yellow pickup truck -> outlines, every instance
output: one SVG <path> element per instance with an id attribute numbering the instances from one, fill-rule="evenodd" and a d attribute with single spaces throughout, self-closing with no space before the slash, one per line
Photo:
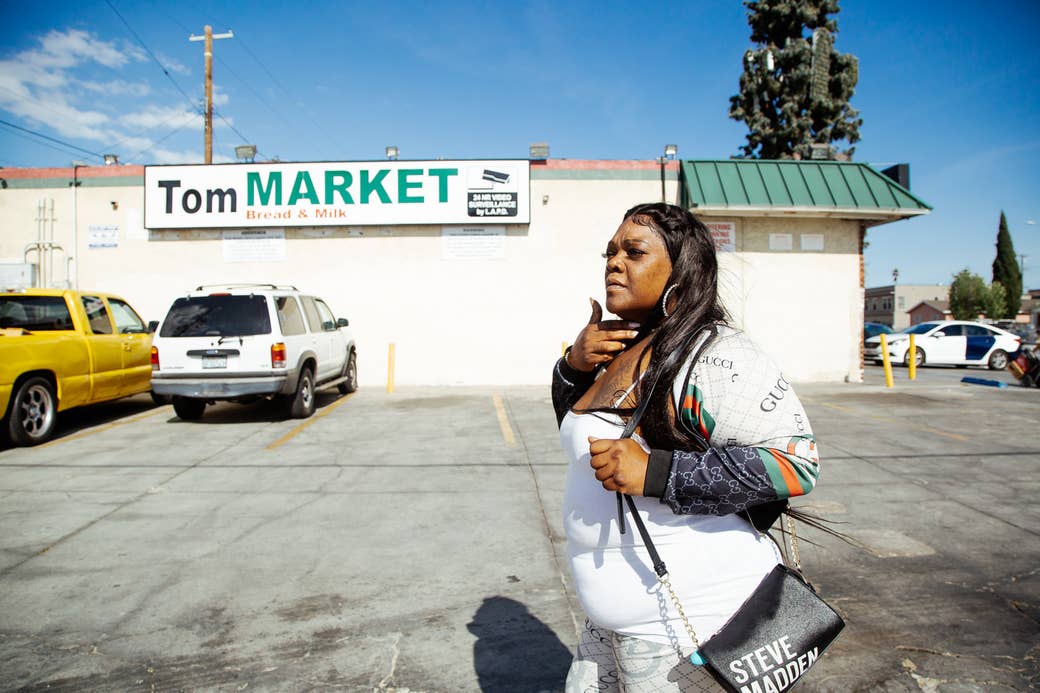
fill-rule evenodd
<path id="1" fill-rule="evenodd" d="M 21 291 L 0 292 L 0 408 L 3 429 L 15 445 L 33 445 L 46 441 L 54 434 L 58 411 L 149 391 L 151 372 L 151 335 L 148 327 L 129 304 L 120 297 L 98 292 L 51 289 L 30 289 Z"/>

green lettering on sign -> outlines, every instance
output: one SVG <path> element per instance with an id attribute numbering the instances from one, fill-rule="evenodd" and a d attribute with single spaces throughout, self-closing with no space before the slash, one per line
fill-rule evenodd
<path id="1" fill-rule="evenodd" d="M 261 174 L 257 172 L 247 172 L 247 202 L 248 206 L 255 206 L 255 198 L 259 198 L 260 205 L 269 205 L 273 191 L 274 199 L 274 204 L 279 207 L 282 203 L 282 181 L 281 172 L 276 171 L 271 173 L 267 181 L 267 186 L 263 185 L 261 179 Z"/>
<path id="2" fill-rule="evenodd" d="M 313 184 L 311 177 L 307 171 L 300 171 L 297 175 L 288 203 L 290 205 L 295 205 L 301 197 L 306 197 L 308 201 L 315 205 L 319 203 L 319 198 Z"/>
<path id="3" fill-rule="evenodd" d="M 415 196 L 409 195 L 409 190 L 422 187 L 422 181 L 410 181 L 408 177 L 415 176 L 422 176 L 423 169 L 398 169 L 398 201 L 401 203 L 421 203 L 425 200 L 421 195 Z"/>
<path id="4" fill-rule="evenodd" d="M 380 202 L 388 204 L 392 201 L 383 186 L 383 180 L 390 171 L 386 169 L 379 170 L 375 177 L 369 180 L 369 172 L 366 168 L 361 171 L 361 187 L 360 192 L 361 204 L 368 204 L 370 195 L 374 192 L 378 195 Z"/>
<path id="5" fill-rule="evenodd" d="M 353 198 L 347 189 L 352 183 L 353 179 L 352 175 L 349 171 L 341 170 L 329 170 L 325 172 L 325 198 L 324 203 L 327 205 L 334 204 L 334 192 L 339 194 L 344 203 L 349 204 L 354 204 Z M 339 179 L 338 183 L 335 181 Z"/>
<path id="6" fill-rule="evenodd" d="M 438 202 L 443 203 L 448 202 L 448 191 L 447 176 L 458 176 L 458 169 L 452 168 L 450 169 L 429 169 L 429 175 L 438 178 Z"/>

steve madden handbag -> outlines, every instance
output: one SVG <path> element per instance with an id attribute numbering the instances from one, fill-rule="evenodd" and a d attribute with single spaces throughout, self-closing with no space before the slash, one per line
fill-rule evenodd
<path id="1" fill-rule="evenodd" d="M 667 590 L 695 648 L 689 659 L 693 664 L 705 666 L 722 687 L 731 693 L 741 693 L 788 690 L 807 672 L 844 628 L 844 621 L 815 591 L 797 571 L 778 564 L 764 578 L 726 624 L 701 645 L 671 585 L 667 569 L 648 534 L 631 497 L 625 496 L 635 524 L 647 549 L 659 581 Z M 789 530 L 793 528 L 792 521 L 788 518 Z"/>
<path id="2" fill-rule="evenodd" d="M 790 517 L 786 518 L 795 570 L 778 564 L 764 578 L 728 622 L 705 642 L 700 644 L 671 585 L 667 569 L 650 537 L 631 497 L 624 495 L 633 520 L 645 545 L 660 584 L 667 589 L 679 616 L 693 643 L 694 651 L 688 658 L 694 665 L 705 666 L 722 687 L 731 693 L 744 693 L 788 690 L 807 672 L 844 628 L 844 621 L 815 591 L 800 574 L 800 562 L 793 522 Z M 655 382 L 629 421 L 621 438 L 631 437 L 644 411 Z"/>

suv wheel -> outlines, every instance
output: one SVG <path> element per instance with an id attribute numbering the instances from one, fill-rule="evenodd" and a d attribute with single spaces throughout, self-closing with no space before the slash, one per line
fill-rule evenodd
<path id="1" fill-rule="evenodd" d="M 57 402 L 51 382 L 41 377 L 32 377 L 22 382 L 13 399 L 7 423 L 8 433 L 12 443 L 22 446 L 35 445 L 43 442 L 50 438 L 56 426 Z"/>
<path id="2" fill-rule="evenodd" d="M 315 407 L 315 397 L 313 376 L 311 372 L 310 368 L 304 368 L 301 372 L 298 382 L 296 392 L 290 401 L 289 415 L 293 418 L 308 418 L 314 413 Z"/>
<path id="3" fill-rule="evenodd" d="M 357 381 L 357 374 L 356 353 L 352 350 L 349 355 L 347 363 L 344 370 L 344 375 L 347 379 L 338 385 L 338 389 L 341 394 L 347 394 L 355 392 L 358 386 Z"/>
<path id="4" fill-rule="evenodd" d="M 178 396 L 174 396 L 172 402 L 174 410 L 178 417 L 184 420 L 197 420 L 201 418 L 206 407 L 205 400 L 191 398 Z"/>

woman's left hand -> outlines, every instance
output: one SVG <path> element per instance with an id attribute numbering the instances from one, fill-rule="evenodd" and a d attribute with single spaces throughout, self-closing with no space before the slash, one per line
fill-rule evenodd
<path id="1" fill-rule="evenodd" d="M 595 476 L 607 491 L 618 491 L 630 495 L 643 495 L 649 455 L 637 442 L 629 438 L 623 439 L 599 439 L 591 436 L 588 438 L 591 457 L 590 463 L 595 472 Z"/>

